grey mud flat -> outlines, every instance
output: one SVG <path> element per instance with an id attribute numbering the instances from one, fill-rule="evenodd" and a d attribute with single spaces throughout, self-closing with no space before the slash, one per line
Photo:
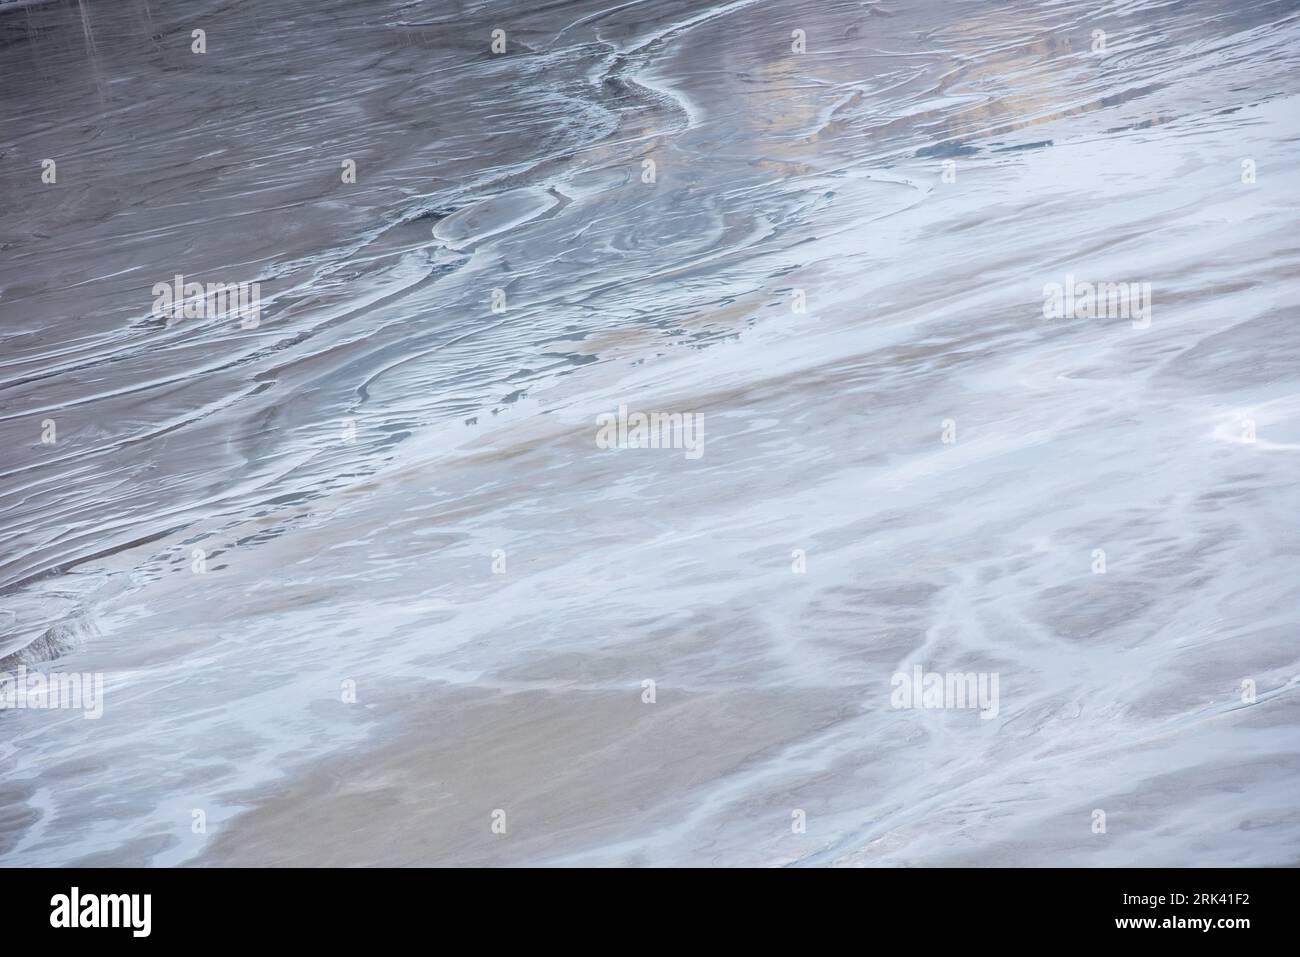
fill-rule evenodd
<path id="1" fill-rule="evenodd" d="M 104 711 L 0 710 L 0 865 L 1283 865 L 1300 863 L 1300 482 L 1300 179 L 1300 3 L 969 1 L 510 2 L 58 0 L 0 7 L 0 669 L 104 675 Z M 260 286 L 259 321 L 156 315 L 152 289 L 177 277 Z M 702 455 L 674 448 L 601 448 L 596 423 L 619 408 L 702 417 Z M 895 674 L 996 674 L 997 707 L 897 708 Z M 1045 316 L 1048 289 L 1078 282 L 1149 284 L 1145 316 Z"/>

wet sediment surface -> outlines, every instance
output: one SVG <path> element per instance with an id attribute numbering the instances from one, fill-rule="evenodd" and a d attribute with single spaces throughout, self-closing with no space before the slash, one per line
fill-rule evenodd
<path id="1" fill-rule="evenodd" d="M 81 2 L 0 6 L 0 655 L 4 668 L 103 675 L 102 712 L 0 710 L 0 861 L 6 864 L 1285 864 L 1297 861 L 1297 477 L 1300 347 L 1295 298 L 1300 5 L 1288 3 L 575 3 L 522 12 L 507 4 Z M 159 314 L 154 285 L 258 283 L 257 313 Z M 996 675 L 979 707 L 899 707 L 897 675 Z M 598 422 L 621 407 L 699 424 L 669 448 L 604 447 Z M 1092 312 L 1079 283 L 1125 284 Z"/>

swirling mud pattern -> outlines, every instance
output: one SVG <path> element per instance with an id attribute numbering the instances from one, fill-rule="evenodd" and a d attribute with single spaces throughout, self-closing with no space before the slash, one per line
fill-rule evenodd
<path id="1" fill-rule="evenodd" d="M 1300 3 L 1295 0 L 827 0 L 580 0 L 564 3 L 389 0 L 0 0 L 0 865 L 1285 865 L 1300 862 L 1300 306 L 1300 237 Z"/>

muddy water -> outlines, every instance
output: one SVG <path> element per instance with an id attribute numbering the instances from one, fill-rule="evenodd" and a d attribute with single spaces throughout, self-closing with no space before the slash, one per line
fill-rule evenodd
<path id="1" fill-rule="evenodd" d="M 0 711 L 0 859 L 5 863 L 1281 864 L 1297 860 L 1297 455 L 1300 451 L 1295 157 L 1300 9 L 1295 3 L 576 3 L 519 13 L 508 4 L 82 2 L 0 6 L 0 651 L 5 667 L 104 675 L 103 717 L 29 709 Z M 202 283 L 259 283 L 258 317 L 156 315 L 154 286 L 178 275 Z M 698 448 L 601 448 L 597 420 L 620 409 L 699 416 Z M 998 695 L 982 707 L 896 708 L 894 675 L 923 672 L 996 675 Z M 1044 316 L 1049 288 L 1086 282 L 1150 284 L 1144 314 Z"/>

